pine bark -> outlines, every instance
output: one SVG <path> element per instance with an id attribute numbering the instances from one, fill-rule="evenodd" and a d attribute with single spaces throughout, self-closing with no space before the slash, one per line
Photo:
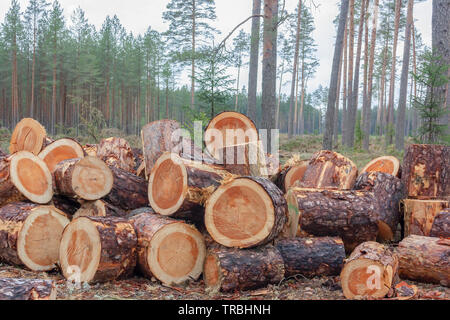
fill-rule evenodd
<path id="1" fill-rule="evenodd" d="M 55 284 L 53 280 L 32 279 L 18 278 L 0 278 L 0 300 L 56 300 L 56 289 Z"/>
<path id="2" fill-rule="evenodd" d="M 251 38 L 250 61 L 249 73 L 248 94 L 248 107 L 247 114 L 249 118 L 256 122 L 256 105 L 257 83 L 258 66 L 259 54 L 260 24 L 261 4 L 261 0 L 253 0 L 252 21 Z"/>
<path id="3" fill-rule="evenodd" d="M 433 222 L 431 230 L 429 236 L 431 237 L 450 238 L 450 209 L 448 208 L 444 210 L 437 214 Z"/>
<path id="4" fill-rule="evenodd" d="M 413 235 L 430 236 L 431 231 L 434 221 L 439 213 L 443 210 L 449 207 L 449 201 L 443 200 L 426 200 L 408 199 L 403 200 L 404 208 L 404 232 L 405 236 Z"/>

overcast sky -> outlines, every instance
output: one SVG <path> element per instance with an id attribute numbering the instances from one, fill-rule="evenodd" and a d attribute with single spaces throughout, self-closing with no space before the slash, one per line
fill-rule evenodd
<path id="1" fill-rule="evenodd" d="M 135 34 L 144 33 L 149 26 L 161 32 L 167 30 L 168 25 L 163 22 L 162 15 L 169 0 L 59 0 L 68 22 L 72 11 L 79 6 L 84 10 L 90 23 L 95 25 L 98 30 L 107 15 L 117 15 L 125 28 Z M 317 53 L 320 64 L 314 79 L 310 80 L 308 92 L 315 89 L 321 84 L 328 87 L 330 76 L 334 44 L 335 30 L 333 24 L 333 20 L 338 13 L 337 0 L 314 0 L 320 7 L 313 11 L 316 29 L 313 35 L 319 48 Z M 217 20 L 212 23 L 222 34 L 218 36 L 218 42 L 237 25 L 251 14 L 252 8 L 252 0 L 216 0 L 216 8 Z M 432 0 L 427 0 L 414 6 L 415 25 L 423 36 L 424 44 L 431 46 L 431 24 Z M 2 22 L 10 4 L 10 0 L 0 0 L 0 18 Z M 297 0 L 286 0 L 286 9 L 292 12 L 298 2 Z M 240 82 L 247 87 L 248 70 L 244 70 L 241 75 L 244 80 Z M 23 12 L 28 4 L 28 0 L 19 0 Z M 243 26 L 244 30 L 250 33 L 251 23 L 249 22 Z M 401 42 L 398 53 L 400 58 L 403 51 Z M 188 83 L 186 74 L 180 80 Z M 283 91 L 288 92 L 288 84 Z M 259 83 L 261 80 L 261 73 L 259 73 Z"/>

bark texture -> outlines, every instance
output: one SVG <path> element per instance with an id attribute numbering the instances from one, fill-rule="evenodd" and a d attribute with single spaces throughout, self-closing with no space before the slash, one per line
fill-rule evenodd
<path id="1" fill-rule="evenodd" d="M 450 238 L 450 208 L 448 208 L 436 215 L 429 235 L 431 237 Z"/>
<path id="2" fill-rule="evenodd" d="M 55 283 L 51 280 L 34 279 L 16 278 L 0 278 L 0 300 L 56 300 L 56 290 Z"/>
<path id="3" fill-rule="evenodd" d="M 71 198 L 64 196 L 58 195 L 54 195 L 52 199 L 51 204 L 60 210 L 67 214 L 73 215 L 81 206 L 81 204 L 77 201 Z"/>
<path id="4" fill-rule="evenodd" d="M 426 200 L 408 199 L 403 200 L 404 206 L 404 232 L 405 236 L 413 235 L 430 236 L 430 234 L 434 220 L 439 213 L 440 212 L 449 206 L 449 202 L 445 200 Z"/>
<path id="5" fill-rule="evenodd" d="M 26 199 L 15 186 L 12 182 L 10 176 L 10 163 L 11 157 L 1 157 L 0 160 L 0 206 L 13 202 L 22 201 Z"/>
<path id="6" fill-rule="evenodd" d="M 136 168 L 136 162 L 134 153 L 129 144 L 124 138 L 111 137 L 106 139 L 102 139 L 98 145 L 96 155 L 107 164 L 114 167 L 127 171 L 131 173 L 136 173 L 135 166 Z"/>

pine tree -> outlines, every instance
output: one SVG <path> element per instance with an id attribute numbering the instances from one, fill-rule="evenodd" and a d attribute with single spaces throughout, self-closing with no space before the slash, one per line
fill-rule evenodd
<path id="1" fill-rule="evenodd" d="M 238 111 L 239 106 L 238 102 L 239 98 L 240 73 L 241 69 L 245 64 L 244 60 L 247 55 L 250 48 L 249 44 L 250 40 L 250 36 L 245 32 L 241 29 L 237 36 L 233 40 L 233 47 L 232 54 L 230 57 L 233 62 L 234 60 L 234 65 L 237 69 L 236 90 L 235 99 L 235 103 L 234 107 L 235 111 Z"/>

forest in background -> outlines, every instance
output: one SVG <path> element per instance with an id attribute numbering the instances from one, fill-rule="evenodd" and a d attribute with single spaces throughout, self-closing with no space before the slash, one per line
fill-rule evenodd
<path id="1" fill-rule="evenodd" d="M 333 107 L 336 111 L 331 122 L 326 116 L 330 108 L 329 89 L 323 85 L 313 92 L 308 92 L 308 80 L 314 77 L 319 62 L 316 55 L 317 39 L 313 39 L 315 1 L 299 0 L 295 12 L 286 12 L 284 0 L 253 0 L 253 12 L 249 12 L 249 18 L 230 35 L 219 35 L 213 24 L 216 17 L 214 0 L 170 0 L 161 16 L 170 26 L 167 32 L 162 33 L 149 27 L 145 34 L 134 34 L 123 27 L 117 15 L 107 17 L 99 30 L 89 23 L 82 8 L 76 8 L 67 22 L 59 1 L 31 0 L 26 8 L 20 8 L 17 0 L 13 0 L 0 28 L 0 113 L 1 125 L 11 130 L 22 117 L 33 117 L 40 121 L 50 133 L 76 136 L 89 134 L 89 128 L 118 128 L 130 135 L 138 135 L 142 126 L 151 121 L 166 118 L 177 119 L 189 128 L 193 120 L 203 120 L 205 125 L 212 116 L 224 110 L 234 110 L 247 114 L 262 128 L 278 128 L 290 136 L 326 133 L 327 123 L 334 127 L 333 143 L 368 148 L 369 135 L 386 135 L 386 145 L 393 144 L 396 129 L 403 128 L 403 136 L 415 136 L 422 120 L 414 106 L 415 97 L 427 94 L 413 73 L 423 64 L 430 49 L 425 46 L 412 18 L 413 0 L 341 0 L 338 5 L 350 8 L 343 19 L 335 18 L 336 30 L 343 48 L 339 55 L 337 83 Z M 406 78 L 399 71 L 406 56 L 397 50 L 400 41 L 409 48 Z M 257 88 L 258 63 L 263 64 L 262 89 Z M 190 83 L 180 83 L 180 73 L 189 69 Z M 242 68 L 249 68 L 249 79 L 240 78 Z M 399 94 L 406 103 L 399 114 Z M 281 86 L 290 87 L 290 96 L 282 93 Z M 344 31 L 339 33 L 339 21 L 344 19 Z M 246 32 L 251 25 L 251 34 Z"/>

